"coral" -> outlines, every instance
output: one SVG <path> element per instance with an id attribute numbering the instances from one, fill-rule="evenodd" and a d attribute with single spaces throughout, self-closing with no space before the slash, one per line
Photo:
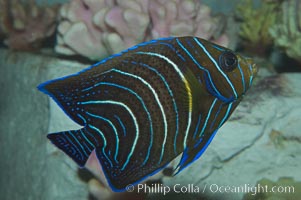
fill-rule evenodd
<path id="1" fill-rule="evenodd" d="M 254 5 L 254 0 L 247 0 L 241 2 L 237 7 L 237 11 L 236 16 L 242 20 L 240 27 L 239 35 L 244 41 L 243 45 L 247 50 L 260 55 L 264 55 L 268 49 L 272 46 L 273 40 L 269 32 L 270 27 L 276 23 L 277 13 L 278 9 L 280 5 L 279 1 L 274 1 L 268 0 L 262 1 L 260 6 L 256 7 Z"/>
<path id="2" fill-rule="evenodd" d="M 282 6 L 281 13 L 279 17 L 280 17 L 277 24 L 276 24 L 270 29 L 270 33 L 272 37 L 273 37 L 275 41 L 275 45 L 280 47 L 283 48 L 287 55 L 301 63 L 301 15 L 300 11 L 301 7 L 301 2 L 298 0 L 290 0 L 282 2 Z"/>
<path id="3" fill-rule="evenodd" d="M 143 41 L 160 37 L 192 35 L 209 39 L 216 39 L 215 41 L 223 45 L 227 45 L 228 39 L 225 35 L 219 34 L 218 19 L 210 16 L 210 9 L 203 5 L 201 5 L 199 0 L 131 0 L 127 1 L 117 0 L 73 0 L 62 7 L 60 11 L 60 23 L 58 29 L 58 35 L 57 44 L 55 50 L 59 53 L 70 55 L 80 54 L 91 59 L 99 59 L 120 51 Z M 214 38 L 213 35 L 219 35 Z"/>
<path id="4" fill-rule="evenodd" d="M 4 38 L 4 42 L 8 47 L 12 49 L 23 50 L 34 50 L 40 48 L 44 40 L 49 37 L 54 33 L 56 26 L 56 18 L 58 6 L 46 7 L 37 6 L 34 0 L 25 1 L 19 0 L 0 0 L 0 37 Z"/>
<path id="5" fill-rule="evenodd" d="M 60 11 L 61 21 L 58 28 L 58 41 L 55 50 L 60 53 L 65 54 L 79 54 L 94 59 L 98 59 L 119 51 L 136 43 L 142 42 L 145 38 L 145 33 L 149 23 L 149 18 L 146 12 L 147 3 L 145 0 L 141 1 L 136 1 L 132 0 L 127 2 L 119 0 L 116 4 L 112 1 L 108 0 L 74 0 L 63 6 Z"/>
<path id="6" fill-rule="evenodd" d="M 281 177 L 275 182 L 272 181 L 264 178 L 257 182 L 257 184 L 253 187 L 256 187 L 256 191 L 252 190 L 251 192 L 245 194 L 243 198 L 243 200 L 252 200 L 256 199 L 265 200 L 283 200 L 300 199 L 301 197 L 301 182 L 296 181 L 292 178 L 285 177 Z"/>
<path id="7" fill-rule="evenodd" d="M 149 1 L 149 9 L 151 20 L 153 24 L 152 28 L 151 33 L 152 38 L 157 38 L 171 36 L 169 35 L 176 36 L 191 35 L 200 36 L 209 39 L 214 34 L 217 29 L 218 24 L 218 19 L 210 17 L 210 11 L 209 7 L 200 4 L 200 0 L 185 0 L 187 1 L 177 0 L 170 1 L 162 0 L 156 0 L 154 1 Z"/>

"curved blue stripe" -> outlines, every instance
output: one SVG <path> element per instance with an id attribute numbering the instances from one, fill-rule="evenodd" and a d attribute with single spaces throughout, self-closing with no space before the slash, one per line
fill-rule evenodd
<path id="1" fill-rule="evenodd" d="M 223 104 L 220 104 L 218 109 L 216 113 L 215 114 L 214 118 L 211 123 L 209 130 L 211 130 L 214 125 L 219 114 L 222 108 Z"/>
<path id="2" fill-rule="evenodd" d="M 253 79 L 253 74 L 252 65 L 250 64 L 248 64 L 249 69 L 251 73 L 249 81 L 249 88 L 251 86 Z"/>
<path id="3" fill-rule="evenodd" d="M 200 125 L 201 119 L 201 113 L 198 118 L 198 120 L 195 131 L 193 137 L 194 140 L 195 138 L 197 133 Z"/>
<path id="4" fill-rule="evenodd" d="M 91 153 L 92 151 L 95 147 L 94 146 L 91 142 L 85 135 L 82 131 L 81 129 L 80 131 L 82 136 L 85 140 L 86 141 L 94 148 L 92 149 L 90 149 L 86 144 L 86 146 Z"/>
<path id="5" fill-rule="evenodd" d="M 174 143 L 174 151 L 177 156 L 176 143 L 176 141 L 178 136 L 179 128 L 179 119 L 178 108 L 172 91 L 164 76 L 157 70 L 154 68 L 144 63 L 138 63 L 133 61 L 130 63 L 134 64 L 138 65 L 138 64 L 154 72 L 160 77 L 168 91 L 168 92 L 171 97 L 173 104 L 174 109 L 176 114 L 176 129 Z"/>
<path id="6" fill-rule="evenodd" d="M 204 132 L 204 131 L 206 127 L 211 114 L 212 110 L 215 105 L 215 104 L 218 99 L 216 98 L 215 98 L 211 105 L 211 106 L 207 114 L 207 115 L 204 125 L 203 123 L 203 127 L 199 135 L 200 138 Z"/>
<path id="7" fill-rule="evenodd" d="M 187 61 L 185 59 L 180 53 L 172 44 L 163 42 L 161 42 L 154 45 L 164 45 L 168 47 L 177 54 L 177 56 L 183 61 Z"/>
<path id="8" fill-rule="evenodd" d="M 88 124 L 86 122 L 86 120 L 82 115 L 78 114 L 76 115 L 81 118 L 83 120 L 84 124 Z"/>
<path id="9" fill-rule="evenodd" d="M 218 98 L 219 97 L 221 99 L 227 100 L 228 102 L 228 98 L 227 98 L 222 95 L 221 94 L 217 89 L 215 86 L 215 85 L 212 80 L 210 73 L 207 69 L 200 65 L 196 60 L 191 54 L 183 45 L 177 38 L 176 40 L 179 45 L 187 54 L 193 61 L 201 70 L 205 71 L 208 77 L 212 87 Z"/>
<path id="10" fill-rule="evenodd" d="M 93 138 L 96 145 L 99 146 L 99 144 L 97 140 L 92 133 L 91 133 L 86 129 L 85 128 L 85 132 L 88 133 L 91 138 Z M 92 144 L 94 143 L 90 143 L 94 146 L 92 147 L 96 148 L 95 145 Z M 88 139 L 88 141 L 89 141 L 89 140 Z"/>
<path id="11" fill-rule="evenodd" d="M 88 156 L 89 156 L 93 149 L 91 150 L 85 141 L 83 141 L 84 148 L 85 146 L 87 150 L 88 148 L 89 154 Z"/>
<path id="12" fill-rule="evenodd" d="M 87 153 L 82 145 L 78 140 L 73 134 L 73 132 L 69 131 L 69 133 L 79 145 L 86 156 L 89 157 L 89 153 L 88 155 Z"/>
<path id="13" fill-rule="evenodd" d="M 107 160 L 110 164 L 111 167 L 113 167 L 113 165 L 111 161 L 107 156 L 105 152 L 105 148 L 107 144 L 105 137 L 101 131 L 97 128 L 91 125 L 87 125 L 94 130 L 99 133 L 99 135 L 103 138 L 104 144 L 102 150 L 103 155 L 105 156 Z"/>
<path id="14" fill-rule="evenodd" d="M 238 62 L 238 66 L 242 79 L 243 91 L 243 95 L 246 91 L 246 87 L 245 83 L 244 74 L 239 63 Z"/>
<path id="15" fill-rule="evenodd" d="M 215 60 L 207 50 L 195 36 L 194 39 L 198 45 L 202 48 L 205 53 L 210 59 L 214 64 L 218 70 L 223 76 L 226 80 L 230 86 L 235 96 L 236 99 L 238 96 L 235 88 L 232 83 L 229 79 L 227 75 L 221 70 L 219 66 L 216 62 Z"/>
<path id="16" fill-rule="evenodd" d="M 66 134 L 64 131 L 63 134 L 68 141 L 73 145 L 73 147 L 77 149 L 78 150 L 74 153 L 78 152 L 80 155 L 82 159 L 80 160 L 85 160 L 83 155 L 79 149 L 78 149 L 77 145 L 74 144 Z M 70 132 L 69 133 L 70 135 Z"/>
<path id="17" fill-rule="evenodd" d="M 78 102 L 78 104 L 86 105 L 95 104 L 110 104 L 114 105 L 121 106 L 128 111 L 132 118 L 136 129 L 135 135 L 136 133 L 136 135 L 134 139 L 132 148 L 127 157 L 127 159 L 123 165 L 124 166 L 120 169 L 122 170 L 126 167 L 134 152 L 139 138 L 139 133 L 140 133 L 139 129 L 139 125 L 135 116 L 131 110 L 128 106 L 121 102 L 108 100 L 94 100 L 90 101 Z M 97 131 L 102 136 L 104 141 L 104 145 L 103 149 L 105 148 L 106 144 L 106 139 L 101 131 L 95 127 L 89 124 L 87 125 Z"/>
<path id="18" fill-rule="evenodd" d="M 87 112 L 85 113 L 93 117 L 103 120 L 108 123 L 109 123 L 109 124 L 112 128 L 115 134 L 116 140 L 115 154 L 114 159 L 116 162 L 117 164 L 118 162 L 117 157 L 119 149 L 119 140 L 118 133 L 113 123 L 108 119 L 104 117 L 97 115 Z"/>
<path id="19" fill-rule="evenodd" d="M 122 121 L 121 120 L 117 115 L 114 115 L 114 116 L 118 121 L 121 126 L 123 131 L 123 135 L 126 136 L 126 128 Z"/>
<path id="20" fill-rule="evenodd" d="M 168 126 L 166 118 L 165 112 L 161 103 L 160 98 L 159 98 L 157 93 L 154 88 L 153 88 L 151 84 L 150 84 L 141 77 L 132 73 L 127 72 L 116 69 L 112 69 L 113 71 L 121 74 L 127 76 L 132 77 L 140 81 L 149 88 L 149 89 L 152 93 L 159 107 L 162 114 L 164 127 L 164 137 L 165 135 L 163 142 L 160 159 L 159 158 L 159 163 L 160 163 L 163 157 L 164 152 L 164 148 L 166 141 L 166 140 L 168 133 Z M 150 137 L 153 138 L 153 137 L 154 136 Z"/>
<path id="21" fill-rule="evenodd" d="M 130 89 L 126 87 L 122 86 L 118 84 L 107 82 L 100 82 L 91 87 L 84 89 L 85 91 L 91 89 L 100 85 L 107 85 L 115 87 L 126 90 L 127 91 L 134 95 L 141 103 L 144 109 L 147 114 L 150 125 L 150 135 L 151 133 L 150 140 L 150 146 L 148 150 L 148 152 L 145 159 L 143 163 L 143 166 L 146 163 L 149 158 L 150 154 L 150 149 L 153 143 L 153 130 L 152 119 L 150 114 L 147 108 L 143 99 L 137 93 Z"/>
<path id="22" fill-rule="evenodd" d="M 223 48 L 218 46 L 214 44 L 211 44 L 212 47 L 220 51 L 225 51 L 225 49 L 223 49 Z"/>
<path id="23" fill-rule="evenodd" d="M 228 108 L 224 117 L 219 125 L 218 129 L 219 128 L 220 128 L 226 120 L 228 118 L 229 114 L 230 111 L 232 107 L 232 103 L 231 102 L 228 106 Z"/>

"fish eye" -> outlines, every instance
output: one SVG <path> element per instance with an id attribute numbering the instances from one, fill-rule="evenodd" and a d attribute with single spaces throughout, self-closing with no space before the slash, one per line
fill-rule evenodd
<path id="1" fill-rule="evenodd" d="M 219 56 L 219 64 L 224 71 L 229 72 L 233 71 L 237 66 L 238 60 L 235 54 L 230 51 L 227 51 L 225 52 Z"/>

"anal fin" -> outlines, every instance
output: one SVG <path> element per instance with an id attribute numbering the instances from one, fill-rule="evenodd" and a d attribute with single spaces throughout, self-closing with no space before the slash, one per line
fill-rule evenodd
<path id="1" fill-rule="evenodd" d="M 78 130 L 67 131 L 55 133 L 48 134 L 47 137 L 52 143 L 64 152 L 76 162 L 79 166 L 83 167 L 87 161 L 89 157 L 89 156 L 95 147 L 93 143 L 87 138 L 85 128 Z"/>
<path id="2" fill-rule="evenodd" d="M 178 174 L 180 172 L 191 164 L 201 156 L 207 148 L 216 134 L 217 130 L 216 130 L 207 138 L 199 138 L 199 140 L 192 147 L 188 146 L 184 151 L 182 155 L 181 159 L 177 167 L 176 168 L 176 172 L 174 175 Z"/>

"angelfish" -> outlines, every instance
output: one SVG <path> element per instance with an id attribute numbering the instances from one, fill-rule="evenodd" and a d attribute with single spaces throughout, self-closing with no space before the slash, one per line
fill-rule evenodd
<path id="1" fill-rule="evenodd" d="M 92 151 L 95 152 L 108 182 L 113 191 L 124 191 L 128 184 L 136 184 L 161 170 L 178 155 L 182 154 L 179 164 L 174 170 L 174 174 L 178 173 L 200 157 L 208 146 L 218 130 L 229 117 L 251 85 L 257 69 L 251 59 L 245 58 L 226 48 L 196 37 L 171 37 L 144 42 L 105 59 L 77 73 L 40 84 L 37 88 L 51 97 L 64 111 L 72 120 L 83 127 L 80 129 L 48 134 L 47 136 L 50 141 L 74 160 L 80 167 L 84 167 L 87 160 Z"/>

